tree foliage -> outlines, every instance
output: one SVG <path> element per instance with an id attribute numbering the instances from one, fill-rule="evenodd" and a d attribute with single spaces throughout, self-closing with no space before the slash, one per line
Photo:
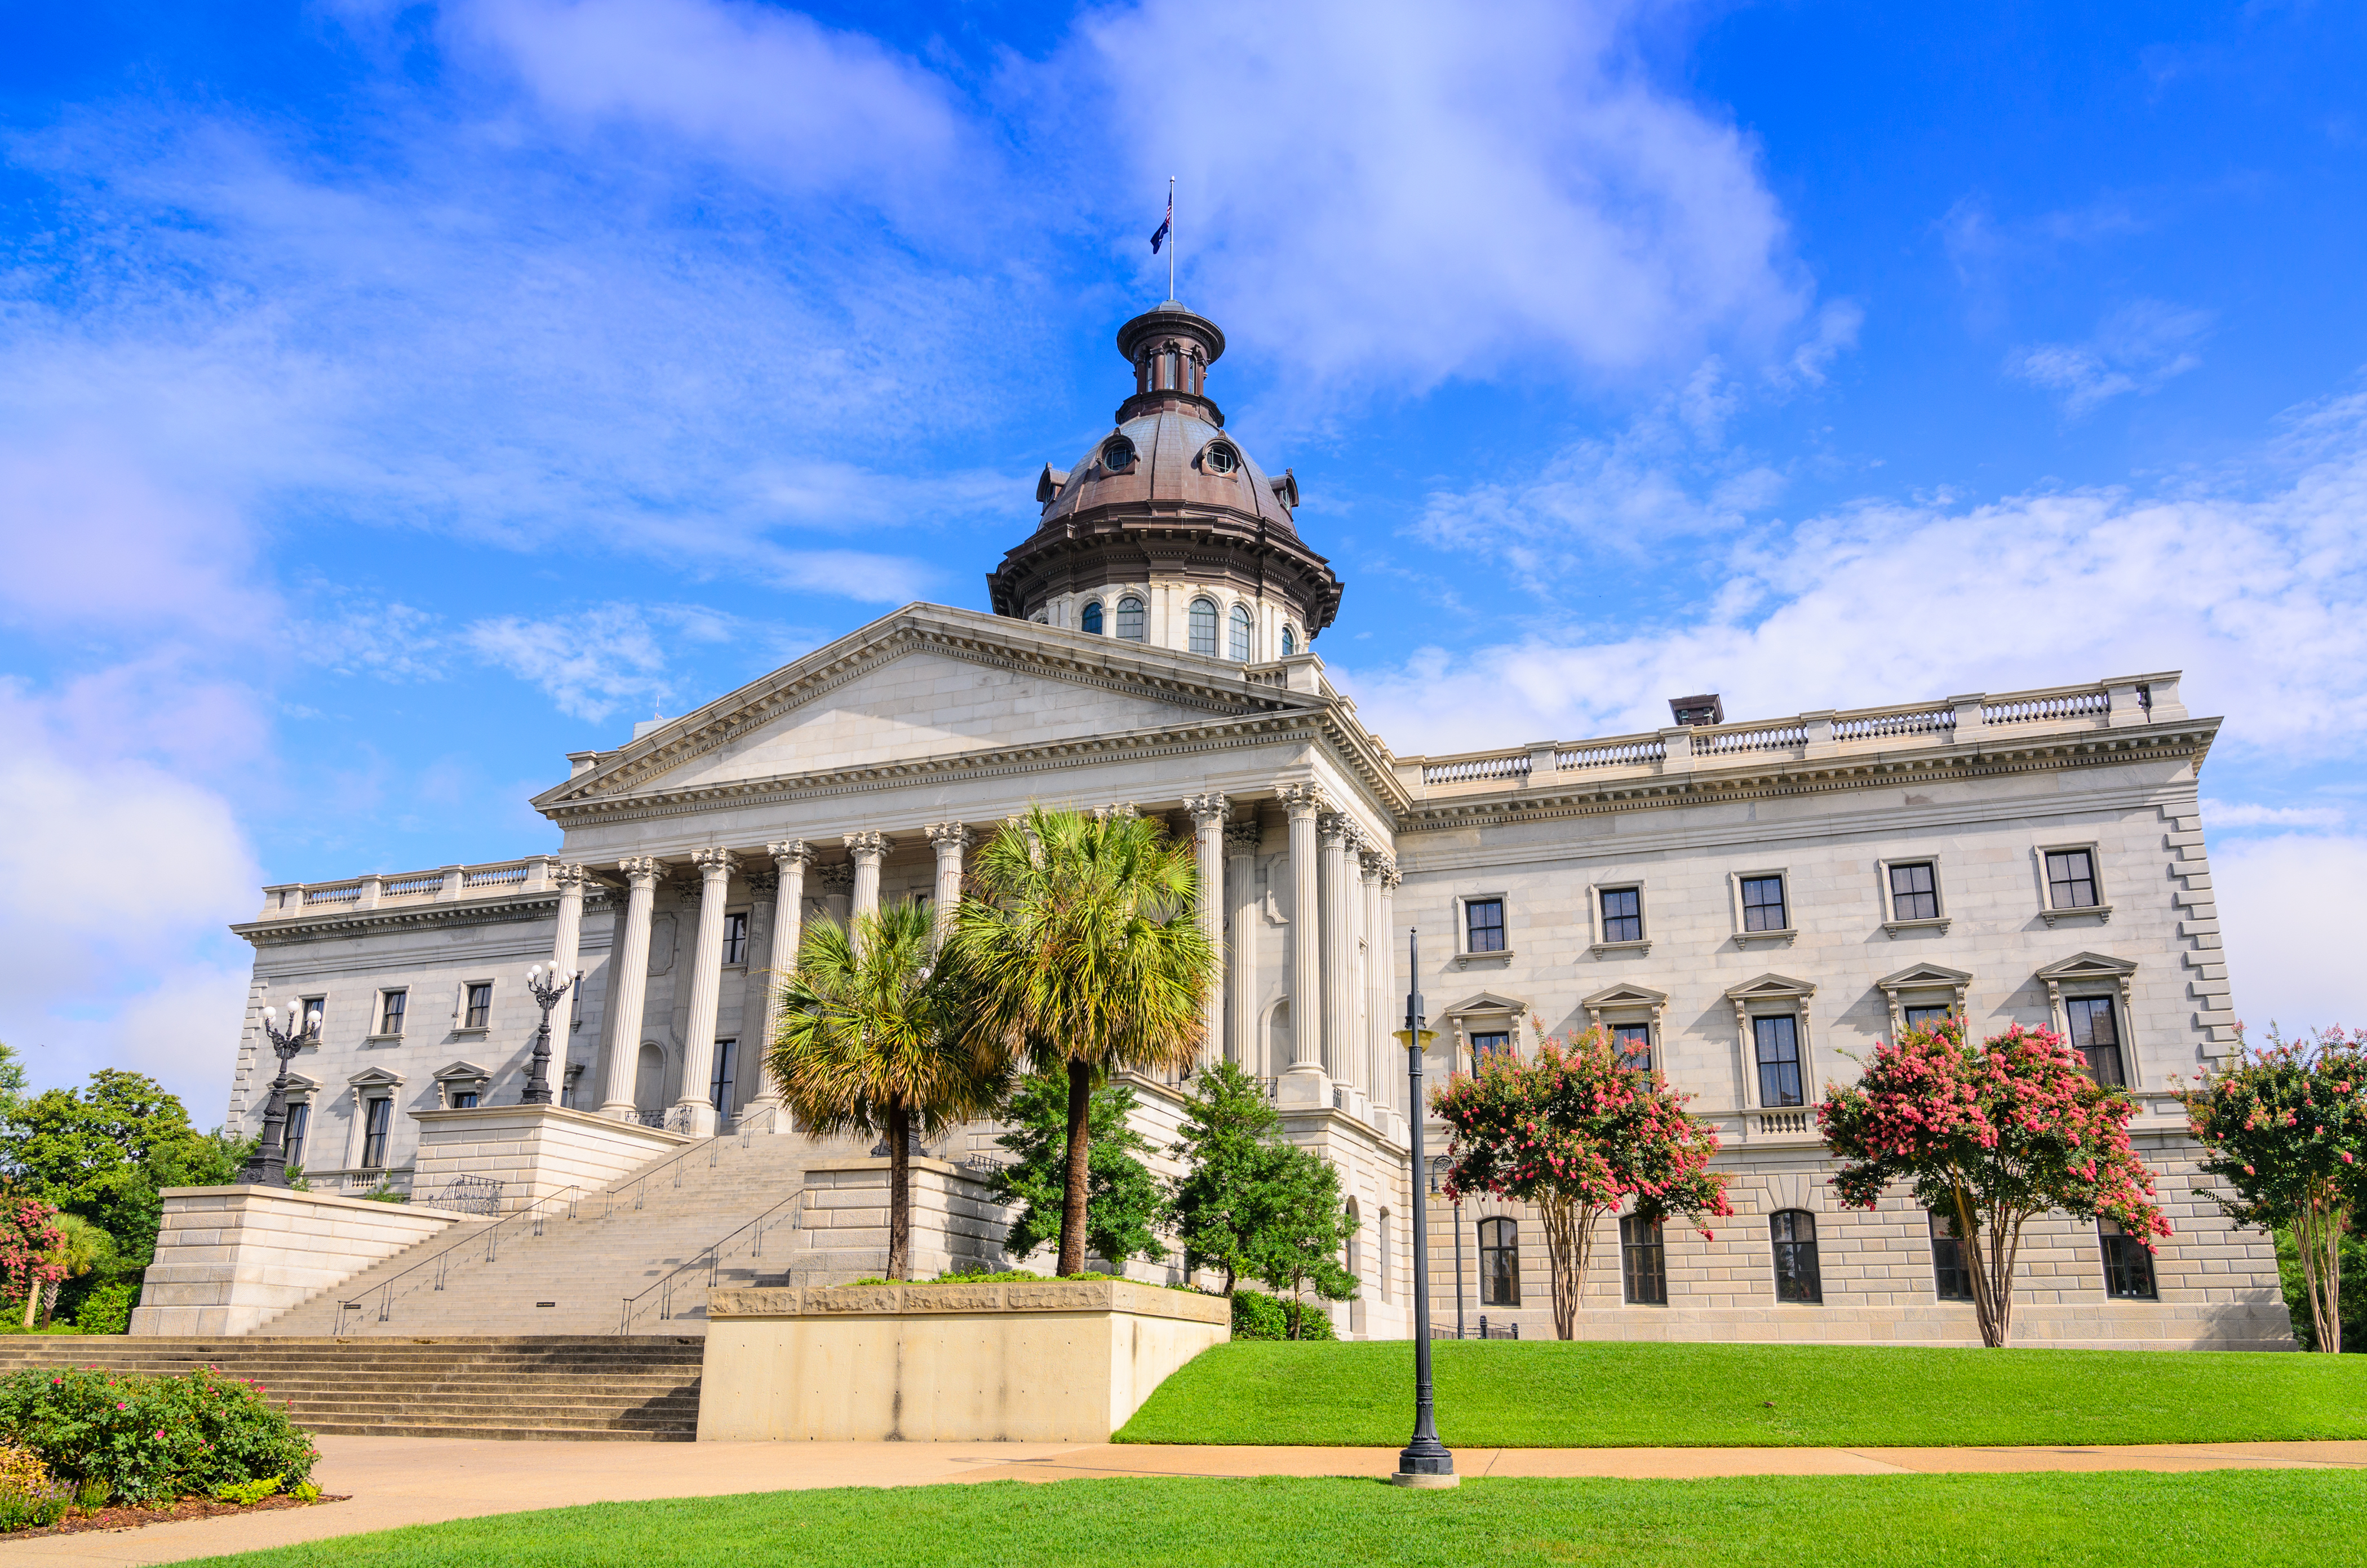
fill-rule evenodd
<path id="1" fill-rule="evenodd" d="M 1069 1080 L 1065 1071 L 1032 1074 L 1018 1080 L 1001 1116 L 1009 1128 L 996 1141 L 1015 1161 L 999 1169 L 989 1182 L 996 1200 L 1017 1208 L 1004 1247 L 1014 1260 L 1060 1238 L 1066 1186 Z M 1119 1271 L 1129 1258 L 1160 1259 L 1169 1252 L 1151 1229 L 1161 1212 L 1161 1195 L 1157 1180 L 1139 1157 L 1150 1144 L 1127 1125 L 1136 1103 L 1133 1090 L 1122 1085 L 1101 1084 L 1093 1090 L 1090 1106 L 1089 1174 L 1086 1237 L 1089 1250 Z"/>
<path id="2" fill-rule="evenodd" d="M 1185 1066 L 1198 1054 L 1204 1032 L 1202 1001 L 1217 971 L 1217 950 L 1198 919 L 1199 887 L 1193 846 L 1169 839 L 1161 823 L 1124 813 L 1095 816 L 1037 808 L 999 831 L 981 847 L 946 958 L 959 977 L 969 1039 L 977 1048 L 1036 1071 L 1065 1071 L 1068 1085 L 1059 1273 L 1080 1272 L 1087 1243 L 1092 1099 L 1095 1084 L 1126 1068 L 1161 1074 Z"/>
<path id="3" fill-rule="evenodd" d="M 2204 1170 L 2227 1184 L 2228 1191 L 2207 1193 L 2224 1213 L 2239 1223 L 2290 1233 L 2301 1272 L 2316 1349 L 2338 1353 L 2343 1346 L 2340 1282 L 2344 1234 L 2367 1210 L 2367 1037 L 2335 1028 L 2289 1042 L 2271 1031 L 2264 1047 L 2243 1041 L 2239 1026 L 2237 1056 L 2227 1068 L 2206 1076 L 2196 1089 L 2181 1095 L 2194 1136 L 2205 1146 Z"/>
<path id="4" fill-rule="evenodd" d="M 2012 1288 L 2022 1229 L 2033 1215 L 2052 1210 L 2113 1221 L 2149 1250 L 2171 1230 L 2154 1199 L 2153 1177 L 2131 1146 L 2125 1127 L 2135 1107 L 2124 1095 L 2099 1085 L 2055 1032 L 2014 1025 L 1975 1048 L 1965 1044 L 1963 1019 L 1953 1017 L 1877 1046 L 1856 1085 L 1830 1089 L 1817 1111 L 1820 1130 L 1843 1165 L 1833 1182 L 1845 1204 L 1872 1210 L 1891 1182 L 1909 1182 L 1920 1205 L 1952 1221 L 1965 1256 L 1985 1345 L 2000 1347 L 2009 1337 Z"/>
<path id="5" fill-rule="evenodd" d="M 1184 1252 L 1187 1273 L 1211 1268 L 1223 1274 L 1225 1293 L 1230 1295 L 1257 1247 L 1260 1233 L 1273 1206 L 1267 1188 L 1278 1170 L 1274 1149 L 1281 1122 L 1258 1080 L 1230 1061 L 1220 1061 L 1200 1071 L 1185 1104 L 1180 1139 L 1171 1150 L 1186 1166 L 1171 1187 L 1165 1216 Z"/>
<path id="6" fill-rule="evenodd" d="M 1475 1074 L 1456 1073 L 1431 1096 L 1433 1107 L 1454 1132 L 1444 1188 L 1451 1202 L 1480 1190 L 1536 1207 L 1546 1230 L 1553 1277 L 1553 1308 L 1557 1338 L 1570 1340 L 1597 1220 L 1625 1208 L 1650 1222 L 1681 1214 L 1695 1221 L 1733 1214 L 1724 1191 L 1730 1177 L 1706 1169 L 1720 1144 L 1713 1130 L 1682 1108 L 1688 1096 L 1670 1089 L 1660 1074 L 1638 1072 L 1599 1027 L 1569 1042 L 1547 1038 L 1529 1061 L 1510 1051 L 1488 1053 Z"/>
<path id="7" fill-rule="evenodd" d="M 1285 1143 L 1269 1143 L 1258 1175 L 1253 1202 L 1257 1221 L 1242 1261 L 1242 1273 L 1273 1286 L 1285 1301 L 1292 1339 L 1303 1338 L 1308 1293 L 1326 1301 L 1348 1300 L 1361 1282 L 1342 1262 L 1348 1239 L 1359 1227 L 1359 1221 L 1345 1209 L 1340 1168 L 1314 1153 Z"/>
<path id="8" fill-rule="evenodd" d="M 7 1296 L 25 1301 L 25 1323 L 30 1326 L 36 1303 L 45 1288 L 64 1278 L 68 1267 L 59 1256 L 66 1251 L 67 1238 L 58 1222 L 59 1211 L 51 1205 L 22 1192 L 0 1193 L 0 1278 L 5 1278 Z"/>

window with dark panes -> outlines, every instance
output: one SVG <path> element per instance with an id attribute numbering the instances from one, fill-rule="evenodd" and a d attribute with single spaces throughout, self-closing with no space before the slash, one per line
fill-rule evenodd
<path id="1" fill-rule="evenodd" d="M 1743 879 L 1740 885 L 1744 931 L 1749 932 L 1788 929 L 1783 878 L 1779 876 Z"/>
<path id="2" fill-rule="evenodd" d="M 1664 1236 L 1660 1223 L 1629 1216 L 1620 1220 L 1623 1285 L 1624 1298 L 1628 1304 L 1668 1304 Z"/>
<path id="3" fill-rule="evenodd" d="M 1761 1106 L 1772 1108 L 1793 1107 L 1804 1104 L 1796 1017 L 1786 1014 L 1755 1017 L 1751 1020 Z"/>
<path id="4" fill-rule="evenodd" d="M 1510 1032 L 1477 1032 L 1470 1036 L 1475 1074 L 1482 1062 L 1489 1055 L 1498 1052 L 1509 1052 L 1512 1048 Z"/>
<path id="5" fill-rule="evenodd" d="M 407 1005 L 407 993 L 402 991 L 389 991 L 382 994 L 381 1017 L 379 1032 L 383 1035 L 398 1035 L 403 1032 L 403 1024 Z"/>
<path id="6" fill-rule="evenodd" d="M 492 983 L 472 983 L 468 986 L 464 1027 L 472 1029 L 488 1028 L 493 991 Z"/>
<path id="7" fill-rule="evenodd" d="M 1104 608 L 1097 600 L 1087 604 L 1082 610 L 1081 619 L 1082 630 L 1088 634 L 1100 635 L 1104 632 Z"/>
<path id="8" fill-rule="evenodd" d="M 1893 919 L 1898 921 L 1937 919 L 1939 911 L 1934 866 L 1929 863 L 1892 865 L 1889 869 L 1890 888 L 1893 903 Z"/>
<path id="9" fill-rule="evenodd" d="M 1821 1302 L 1821 1283 L 1818 1270 L 1815 1217 L 1803 1210 L 1783 1210 L 1772 1216 L 1771 1225 L 1776 1292 L 1779 1301 L 1816 1304 Z"/>
<path id="10" fill-rule="evenodd" d="M 1940 1300 L 1969 1301 L 1975 1298 L 1964 1246 L 1955 1234 L 1955 1221 L 1934 1212 L 1928 1215 L 1936 1294 Z"/>
<path id="11" fill-rule="evenodd" d="M 2099 1221 L 2107 1292 L 2112 1297 L 2134 1299 L 2156 1299 L 2157 1293 L 2152 1255 L 2136 1237 L 2127 1234 L 2116 1221 Z"/>
<path id="12" fill-rule="evenodd" d="M 1640 907 L 1640 888 L 1604 889 L 1601 895 L 1603 937 L 1604 942 L 1635 942 L 1644 938 Z"/>
<path id="13" fill-rule="evenodd" d="M 1286 624 L 1282 630 L 1281 642 L 1281 652 L 1284 657 L 1293 656 L 1297 650 L 1297 642 L 1295 630 Z"/>
<path id="14" fill-rule="evenodd" d="M 2084 1058 L 2090 1074 L 2099 1085 L 2122 1087 L 2125 1083 L 2114 1006 L 2110 997 L 2076 997 L 2066 999 L 2065 1007 L 2072 1048 Z"/>
<path id="15" fill-rule="evenodd" d="M 288 1106 L 286 1121 L 283 1133 L 283 1147 L 289 1166 L 300 1168 L 309 1124 L 310 1102 L 297 1101 Z"/>
<path id="16" fill-rule="evenodd" d="M 1481 1305 L 1517 1307 L 1521 1304 L 1517 1223 L 1510 1218 L 1491 1218 L 1478 1222 Z"/>
<path id="17" fill-rule="evenodd" d="M 736 1039 L 721 1039 L 715 1042 L 712 1074 L 710 1084 L 710 1101 L 719 1115 L 729 1115 L 731 1109 L 736 1073 Z"/>
<path id="18" fill-rule="evenodd" d="M 1252 653 L 1252 619 L 1247 607 L 1236 605 L 1229 617 L 1229 657 L 1235 662 L 1249 663 Z"/>
<path id="19" fill-rule="evenodd" d="M 313 996 L 300 999 L 297 1007 L 297 1015 L 303 1029 L 310 1030 L 317 1028 L 325 1022 L 325 996 Z"/>
<path id="20" fill-rule="evenodd" d="M 1640 1023 L 1611 1025 L 1610 1033 L 1614 1048 L 1619 1053 L 1623 1064 L 1640 1072 L 1650 1072 L 1652 1067 L 1651 1032 L 1649 1024 Z"/>
<path id="21" fill-rule="evenodd" d="M 1143 600 L 1128 595 L 1118 601 L 1116 614 L 1116 636 L 1122 640 L 1143 640 L 1145 636 L 1145 612 Z"/>
<path id="22" fill-rule="evenodd" d="M 1213 601 L 1202 598 L 1192 601 L 1188 612 L 1189 652 L 1214 657 L 1217 651 L 1218 612 Z"/>
<path id="23" fill-rule="evenodd" d="M 2051 907 L 2060 910 L 2096 907 L 2099 902 L 2091 850 L 2078 849 L 2047 853 L 2045 859 Z"/>
<path id="24" fill-rule="evenodd" d="M 367 1169 L 383 1168 L 385 1163 L 392 1104 L 391 1098 L 372 1098 L 365 1102 L 365 1131 L 360 1165 Z"/>
<path id="25" fill-rule="evenodd" d="M 1503 903 L 1498 899 L 1467 901 L 1465 906 L 1467 925 L 1467 951 L 1473 953 L 1496 952 L 1505 949 L 1504 916 Z"/>
<path id="26" fill-rule="evenodd" d="M 1952 1008 L 1943 1005 L 1908 1006 L 1903 1010 L 1906 1028 L 1911 1030 L 1931 1028 L 1943 1022 L 1952 1016 Z"/>
<path id="27" fill-rule="evenodd" d="M 748 914 L 744 912 L 726 913 L 724 919 L 722 962 L 728 966 L 744 965 L 747 961 Z"/>
<path id="28" fill-rule="evenodd" d="M 476 1089 L 455 1089 L 451 1097 L 454 1108 L 476 1108 L 480 1103 L 480 1095 Z"/>

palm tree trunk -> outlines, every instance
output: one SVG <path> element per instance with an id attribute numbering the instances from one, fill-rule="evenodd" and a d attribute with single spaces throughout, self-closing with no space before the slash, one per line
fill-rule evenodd
<path id="1" fill-rule="evenodd" d="M 901 1280 L 910 1277 L 911 1207 L 909 1140 L 911 1111 L 900 1097 L 890 1097 L 889 1110 L 889 1254 L 887 1278 Z"/>
<path id="2" fill-rule="evenodd" d="M 1090 1145 L 1090 1119 L 1093 1076 L 1092 1065 L 1080 1058 L 1068 1062 L 1069 1085 L 1066 1165 L 1058 1274 L 1064 1277 L 1082 1273 L 1085 1258 Z"/>

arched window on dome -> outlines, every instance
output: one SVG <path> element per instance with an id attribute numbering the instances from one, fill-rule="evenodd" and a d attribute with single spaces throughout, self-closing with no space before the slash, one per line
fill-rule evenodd
<path id="1" fill-rule="evenodd" d="M 1145 619 L 1143 600 L 1130 595 L 1120 598 L 1116 608 L 1116 636 L 1123 640 L 1142 641 L 1145 636 Z"/>
<path id="2" fill-rule="evenodd" d="M 1283 628 L 1281 641 L 1281 652 L 1283 656 L 1287 657 L 1294 655 L 1297 651 L 1296 634 L 1293 628 L 1286 624 Z"/>
<path id="3" fill-rule="evenodd" d="M 1229 656 L 1235 662 L 1248 663 L 1251 656 L 1252 621 L 1248 607 L 1237 605 L 1230 614 Z"/>
<path id="4" fill-rule="evenodd" d="M 1216 604 L 1208 598 L 1195 598 L 1190 606 L 1188 625 L 1190 652 L 1213 657 L 1217 654 L 1218 617 Z"/>
<path id="5" fill-rule="evenodd" d="M 1081 623 L 1082 631 L 1089 634 L 1101 635 L 1104 631 L 1104 612 L 1102 604 L 1098 600 L 1087 603 L 1082 611 Z"/>

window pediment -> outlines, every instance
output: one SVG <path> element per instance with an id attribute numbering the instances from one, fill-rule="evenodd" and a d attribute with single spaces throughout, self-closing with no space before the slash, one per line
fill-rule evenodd
<path id="1" fill-rule="evenodd" d="M 374 1067 L 353 1075 L 347 1080 L 349 1086 L 357 1089 L 367 1089 L 376 1087 L 399 1088 L 407 1081 L 403 1076 L 382 1068 Z"/>
<path id="2" fill-rule="evenodd" d="M 2137 962 L 2090 952 L 2083 952 L 2035 971 L 2038 979 L 2058 985 L 2067 982 L 2086 980 L 2121 981 L 2134 974 L 2138 967 Z"/>
<path id="3" fill-rule="evenodd" d="M 1814 983 L 1771 971 L 1727 990 L 1724 994 L 1728 1000 L 1739 1004 L 1760 1001 L 1805 1000 L 1814 995 L 1817 988 Z"/>
<path id="4" fill-rule="evenodd" d="M 1920 963 L 1892 973 L 1875 982 L 1876 988 L 1889 994 L 1909 990 L 1953 990 L 1961 993 L 1973 977 L 1969 972 L 1932 963 Z"/>

